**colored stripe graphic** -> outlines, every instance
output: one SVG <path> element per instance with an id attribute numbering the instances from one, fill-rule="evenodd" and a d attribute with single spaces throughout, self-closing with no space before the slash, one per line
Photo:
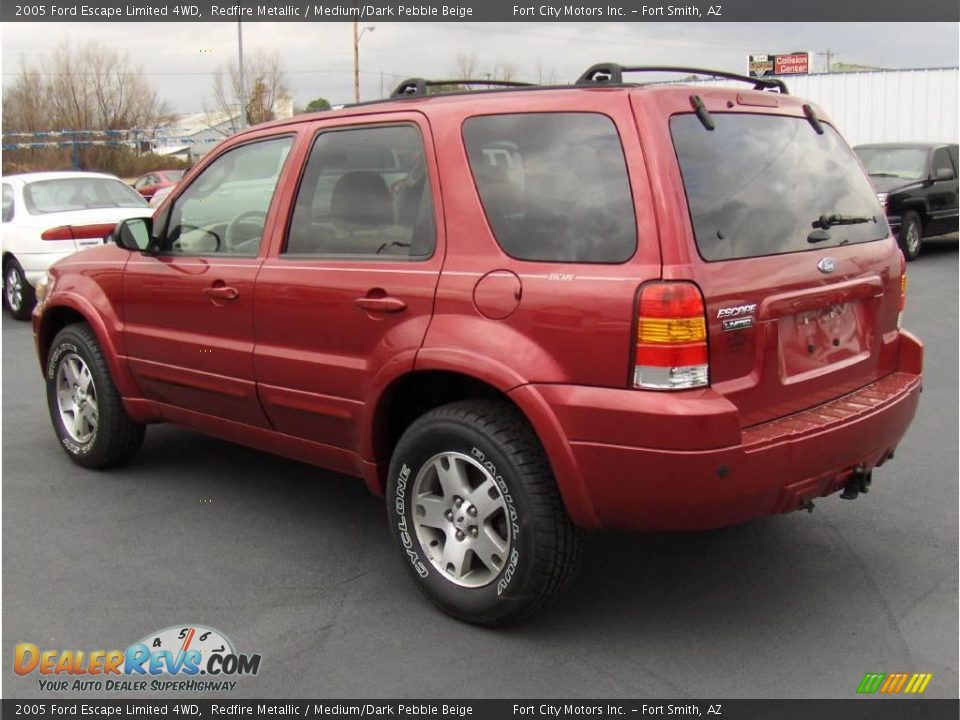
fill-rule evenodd
<path id="1" fill-rule="evenodd" d="M 934 676 L 930 673 L 866 673 L 857 688 L 856 693 L 867 694 L 879 693 L 888 695 L 901 693 L 908 694 L 922 694 Z"/>

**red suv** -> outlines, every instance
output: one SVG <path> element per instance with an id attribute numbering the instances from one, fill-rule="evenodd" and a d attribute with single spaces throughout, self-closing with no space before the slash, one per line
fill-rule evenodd
<path id="1" fill-rule="evenodd" d="M 393 99 L 256 126 L 227 140 L 192 170 L 151 219 L 124 221 L 111 244 L 61 260 L 39 288 L 34 327 L 55 433 L 70 458 L 86 468 L 119 465 L 135 454 L 147 424 L 164 421 L 355 476 L 382 497 L 404 562 L 429 599 L 457 618 L 491 625 L 534 613 L 574 575 L 580 529 L 699 530 L 811 507 L 815 498 L 841 491 L 848 499 L 868 490 L 872 470 L 892 457 L 916 410 L 921 384 L 922 345 L 900 327 L 905 291 L 904 260 L 862 167 L 822 111 L 788 95 L 779 80 L 746 79 L 754 88 L 627 83 L 623 75 L 648 69 L 603 65 L 568 87 L 501 88 L 436 96 L 423 79 L 403 83 Z"/>

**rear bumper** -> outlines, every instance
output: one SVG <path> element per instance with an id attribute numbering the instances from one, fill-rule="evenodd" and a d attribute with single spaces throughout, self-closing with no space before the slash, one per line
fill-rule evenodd
<path id="1" fill-rule="evenodd" d="M 17 255 L 17 259 L 20 263 L 24 271 L 25 278 L 30 285 L 34 287 L 40 279 L 49 269 L 54 263 L 76 252 L 77 250 L 73 249 L 66 252 L 46 253 L 32 253 Z"/>
<path id="2" fill-rule="evenodd" d="M 598 432 L 595 419 L 603 415 L 614 418 L 622 411 L 621 398 L 632 391 L 577 388 L 575 392 L 564 392 L 564 386 L 539 386 L 569 440 L 579 480 L 590 507 L 572 510 L 573 517 L 593 516 L 601 527 L 635 530 L 700 530 L 735 524 L 766 515 L 794 511 L 811 499 L 841 490 L 859 465 L 867 472 L 889 459 L 914 418 L 921 390 L 922 345 L 906 332 L 901 337 L 899 370 L 855 392 L 816 407 L 761 425 L 732 431 L 737 409 L 711 390 L 687 395 L 656 394 L 656 413 L 640 432 L 655 439 L 643 447 L 621 443 L 625 418 Z M 620 437 L 616 443 L 596 441 L 597 432 Z M 615 398 L 613 407 L 582 406 L 582 402 L 601 402 Z M 735 432 L 735 442 L 710 446 Z M 676 448 L 682 442 L 695 449 Z"/>

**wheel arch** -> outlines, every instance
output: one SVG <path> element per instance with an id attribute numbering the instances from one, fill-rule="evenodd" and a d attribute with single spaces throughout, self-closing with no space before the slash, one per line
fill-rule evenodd
<path id="1" fill-rule="evenodd" d="M 41 371 L 45 373 L 50 349 L 56 335 L 66 326 L 82 322 L 90 327 L 102 349 L 113 381 L 122 397 L 138 396 L 136 386 L 121 360 L 119 350 L 119 330 L 115 327 L 111 330 L 102 316 L 95 307 L 82 297 L 73 295 L 58 294 L 55 304 L 44 307 L 37 323 L 35 331 L 36 346 L 41 367 Z"/>
<path id="2" fill-rule="evenodd" d="M 420 368 L 394 378 L 371 404 L 365 424 L 367 442 L 363 444 L 369 471 L 364 476 L 370 490 L 379 495 L 384 494 L 391 455 L 403 432 L 419 417 L 433 409 L 455 401 L 471 399 L 493 399 L 502 401 L 516 408 L 530 425 L 544 449 L 551 466 L 560 493 L 569 514 L 575 524 L 586 527 L 597 527 L 598 523 L 585 489 L 571 448 L 554 413 L 531 385 L 517 385 L 512 377 L 501 378 L 499 382 L 462 369 L 446 368 Z"/>

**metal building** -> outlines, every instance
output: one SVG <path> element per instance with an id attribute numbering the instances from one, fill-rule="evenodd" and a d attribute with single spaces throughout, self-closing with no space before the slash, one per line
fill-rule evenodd
<path id="1" fill-rule="evenodd" d="M 960 106 L 958 102 L 958 68 L 943 68 L 837 73 L 782 77 L 792 94 L 811 100 L 825 111 L 848 142 L 852 145 L 874 142 L 922 141 L 957 143 L 960 133 Z"/>

